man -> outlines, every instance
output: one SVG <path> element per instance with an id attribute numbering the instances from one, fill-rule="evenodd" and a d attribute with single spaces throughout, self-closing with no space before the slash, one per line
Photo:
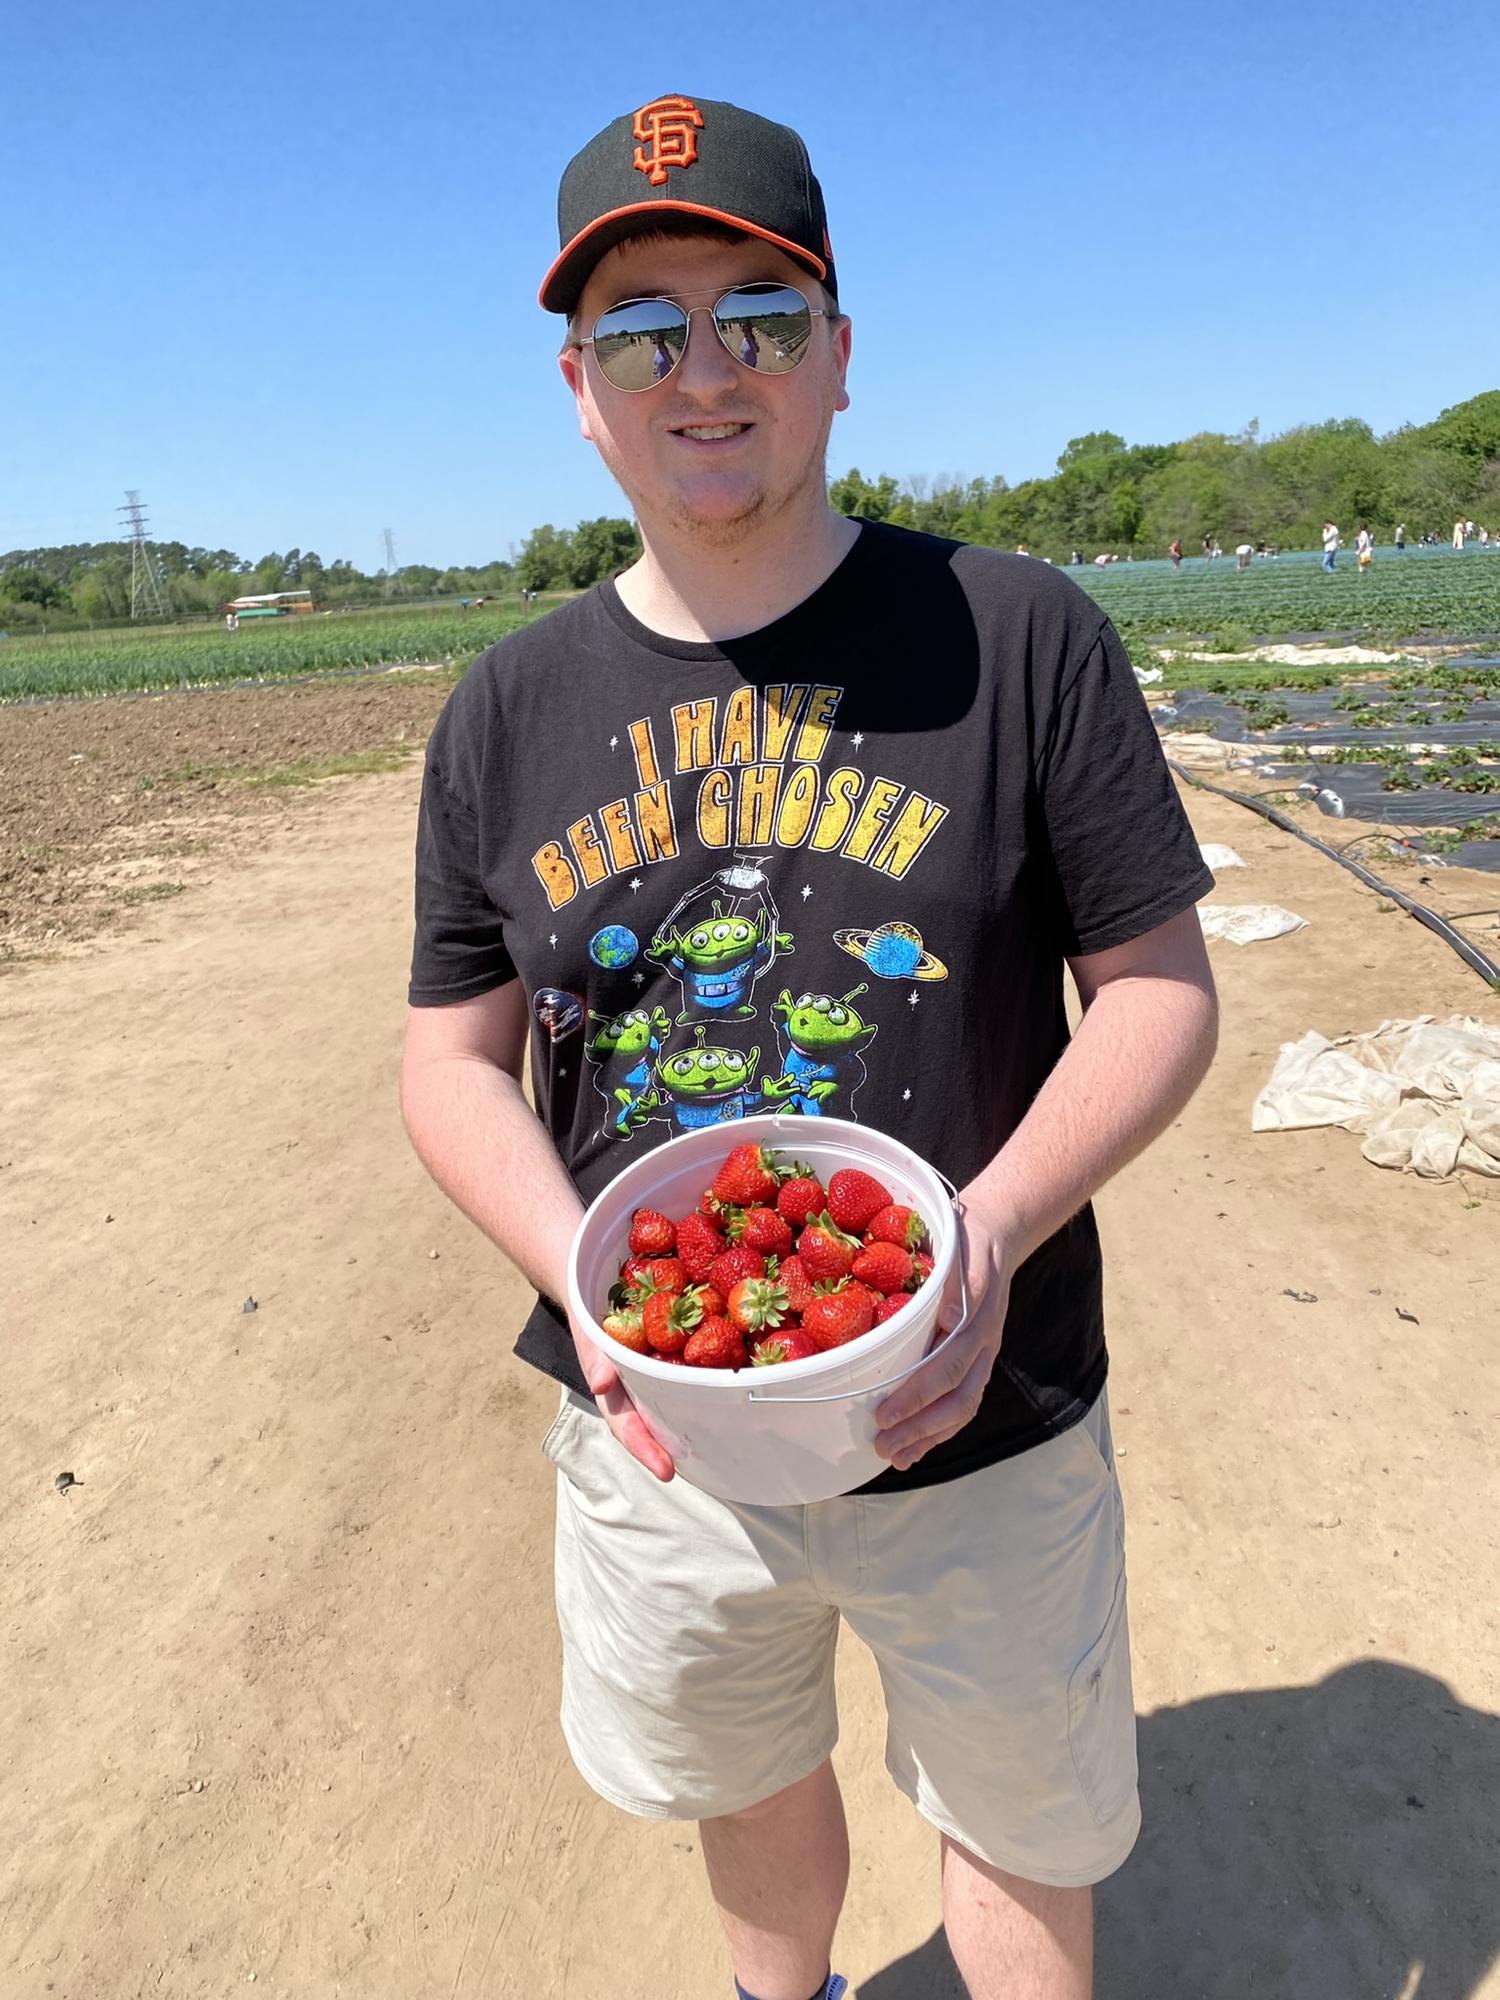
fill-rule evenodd
<path id="1" fill-rule="evenodd" d="M 568 321 L 559 363 L 580 424 L 632 504 L 644 550 L 632 567 L 483 654 L 452 694 L 430 742 L 418 839 L 417 928 L 402 1084 L 406 1124 L 429 1171 L 539 1290 L 517 1350 L 564 1385 L 545 1451 L 556 1465 L 564 1733 L 583 1776 L 605 1797 L 637 1814 L 695 1819 L 739 1994 L 770 2000 L 839 1993 L 829 1959 L 848 1872 L 848 1838 L 832 1766 L 834 1645 L 841 1616 L 874 1648 L 888 1701 L 890 1772 L 940 1834 L 947 1935 L 972 1995 L 1077 2000 L 1091 1991 L 1091 1884 L 1120 1865 L 1138 1830 L 1120 1503 L 1108 1432 L 1098 1244 L 1088 1196 L 1177 1115 L 1211 1059 L 1216 1011 L 1194 903 L 1210 886 L 1122 646 L 1089 598 L 1045 564 L 842 517 L 827 506 L 824 459 L 851 352 L 819 187 L 797 134 L 730 105 L 672 94 L 613 122 L 569 163 L 559 191 L 560 248 L 540 298 Z M 618 1081 L 625 1061 L 649 1071 L 705 1029 L 678 1019 L 670 960 L 688 926 L 710 911 L 753 927 L 759 956 L 713 1042 L 784 1061 L 775 958 L 809 1003 L 844 993 L 861 958 L 862 1079 L 842 1114 L 896 1133 L 963 1188 L 969 1315 L 877 1410 L 886 1471 L 863 1492 L 804 1509 L 731 1507 L 680 1480 L 601 1351 L 562 1312 L 568 1247 L 585 1201 L 673 1126 Z M 562 993 L 590 1026 L 555 1039 L 531 1025 Z M 916 943 L 888 977 L 867 941 L 894 924 Z M 1086 1011 L 1070 1043 L 1062 1006 L 1066 961 Z M 520 1092 L 529 1034 L 536 1114 Z"/>
<path id="2" fill-rule="evenodd" d="M 1340 543 L 1340 536 L 1337 527 L 1331 521 L 1325 520 L 1322 526 L 1321 534 L 1323 553 L 1321 567 L 1327 573 L 1332 573 L 1335 568 L 1336 553 Z"/>

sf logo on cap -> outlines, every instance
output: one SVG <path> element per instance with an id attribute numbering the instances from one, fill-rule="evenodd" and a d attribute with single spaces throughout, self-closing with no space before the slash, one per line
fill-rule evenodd
<path id="1" fill-rule="evenodd" d="M 650 185 L 658 187 L 666 183 L 669 167 L 690 167 L 697 158 L 696 132 L 703 124 L 702 115 L 689 99 L 679 96 L 666 96 L 651 102 L 634 112 L 633 133 L 638 143 L 634 149 L 633 166 L 646 174 Z"/>

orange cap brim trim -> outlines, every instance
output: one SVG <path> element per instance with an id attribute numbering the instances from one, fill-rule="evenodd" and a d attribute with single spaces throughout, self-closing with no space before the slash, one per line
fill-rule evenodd
<path id="1" fill-rule="evenodd" d="M 784 251 L 812 269 L 820 281 L 827 276 L 827 264 L 803 246 L 728 212 L 698 204 L 676 200 L 660 199 L 622 207 L 597 217 L 562 249 L 548 270 L 539 289 L 538 302 L 545 310 L 563 310 L 546 306 L 546 295 L 555 277 L 579 248 L 601 227 L 626 216 L 655 214 L 664 210 L 702 217 L 722 223 L 760 239 Z"/>

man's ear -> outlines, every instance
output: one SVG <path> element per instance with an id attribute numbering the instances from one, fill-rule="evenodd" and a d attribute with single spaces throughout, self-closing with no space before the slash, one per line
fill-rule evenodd
<path id="1" fill-rule="evenodd" d="M 839 384 L 839 388 L 835 403 L 835 411 L 842 411 L 850 407 L 850 400 L 845 383 L 851 348 L 851 323 L 847 316 L 841 316 L 840 321 L 832 330 Z"/>
<path id="2" fill-rule="evenodd" d="M 578 414 L 580 436 L 591 443 L 592 438 L 584 396 L 585 381 L 582 350 L 568 345 L 557 356 L 559 369 L 574 399 Z"/>

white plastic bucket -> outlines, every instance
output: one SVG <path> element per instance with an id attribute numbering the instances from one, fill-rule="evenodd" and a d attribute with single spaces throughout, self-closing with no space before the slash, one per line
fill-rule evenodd
<path id="1" fill-rule="evenodd" d="M 852 1491 L 889 1467 L 873 1448 L 875 1406 L 894 1380 L 918 1365 L 930 1346 L 946 1285 L 958 1254 L 958 1220 L 947 1182 L 898 1139 L 850 1121 L 764 1113 L 686 1133 L 652 1150 L 619 1174 L 588 1208 L 571 1247 L 568 1276 L 569 1307 L 576 1321 L 616 1365 L 625 1386 L 684 1478 L 721 1498 L 759 1506 L 810 1503 Z M 599 1323 L 623 1258 L 633 1211 L 645 1205 L 675 1218 L 689 1212 L 731 1148 L 751 1142 L 810 1164 L 823 1184 L 839 1168 L 862 1168 L 880 1179 L 895 1200 L 917 1209 L 928 1227 L 934 1269 L 911 1306 L 848 1345 L 804 1360 L 738 1371 L 684 1367 L 637 1354 L 606 1335 Z"/>

